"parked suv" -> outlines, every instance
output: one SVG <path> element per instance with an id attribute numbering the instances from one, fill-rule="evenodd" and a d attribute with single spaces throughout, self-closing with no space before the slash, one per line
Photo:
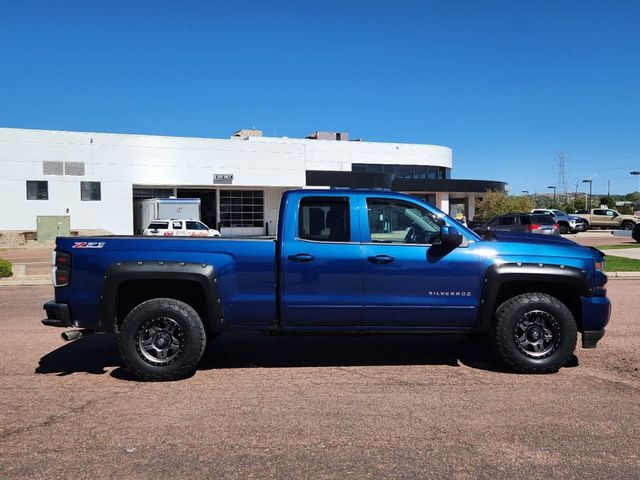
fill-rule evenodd
<path id="1" fill-rule="evenodd" d="M 203 223 L 197 220 L 169 219 L 153 220 L 143 232 L 143 236 L 202 236 L 217 237 L 221 236 L 218 230 L 211 229 Z"/>
<path id="2" fill-rule="evenodd" d="M 534 233 L 550 235 L 560 235 L 559 226 L 555 219 L 552 215 L 544 214 L 535 214 L 519 213 L 517 214 L 509 214 L 494 218 L 474 230 L 478 233 L 482 234 L 488 231 L 508 231 L 526 233 Z"/>
<path id="3" fill-rule="evenodd" d="M 569 215 L 562 211 L 557 209 L 535 209 L 530 212 L 533 214 L 544 214 L 553 216 L 558 224 L 560 233 L 564 234 L 581 232 L 587 230 L 587 224 L 585 220 L 577 216 Z"/>

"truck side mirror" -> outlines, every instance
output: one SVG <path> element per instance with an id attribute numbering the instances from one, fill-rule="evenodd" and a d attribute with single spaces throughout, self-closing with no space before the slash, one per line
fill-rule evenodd
<path id="1" fill-rule="evenodd" d="M 457 228 L 453 226 L 445 226 L 447 225 L 441 227 L 440 234 L 440 239 L 441 245 L 444 245 L 452 247 L 456 247 L 462 244 L 463 240 L 463 236 L 459 232 Z"/>

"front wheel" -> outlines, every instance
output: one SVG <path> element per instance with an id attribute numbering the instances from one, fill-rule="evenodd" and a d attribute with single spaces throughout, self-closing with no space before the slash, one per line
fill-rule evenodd
<path id="1" fill-rule="evenodd" d="M 132 310 L 124 320 L 119 337 L 119 350 L 124 367 L 131 371 L 139 380 L 158 381 L 178 380 L 187 377 L 193 373 L 204 351 L 206 343 L 206 334 L 201 320 L 196 311 L 186 303 L 171 298 L 157 298 L 143 302 Z"/>
<path id="2" fill-rule="evenodd" d="M 623 222 L 621 226 L 623 230 L 628 231 L 633 230 L 633 229 L 635 225 L 633 222 Z"/>
<path id="3" fill-rule="evenodd" d="M 495 315 L 496 322 L 492 338 L 496 351 L 505 364 L 517 372 L 528 373 L 553 373 L 566 365 L 575 349 L 577 338 L 577 329 L 575 320 L 569 309 L 558 299 L 550 295 L 542 293 L 528 293 L 515 296 L 499 306 Z"/>

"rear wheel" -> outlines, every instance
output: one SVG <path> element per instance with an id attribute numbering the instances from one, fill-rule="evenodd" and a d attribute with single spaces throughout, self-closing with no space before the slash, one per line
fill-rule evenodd
<path id="1" fill-rule="evenodd" d="M 206 346 L 206 336 L 203 324 L 195 310 L 187 304 L 174 299 L 158 298 L 144 302 L 133 309 L 124 320 L 119 337 L 119 349 L 124 367 L 131 371 L 138 379 L 156 381 L 178 380 L 189 376 L 194 372 Z"/>
<path id="2" fill-rule="evenodd" d="M 559 226 L 559 230 L 561 234 L 566 234 L 570 233 L 570 229 L 568 224 L 564 223 L 560 223 Z"/>
<path id="3" fill-rule="evenodd" d="M 552 373 L 566 365 L 575 349 L 577 338 L 577 329 L 574 317 L 566 306 L 559 300 L 551 295 L 540 293 L 528 293 L 515 296 L 501 304 L 495 313 L 496 321 L 492 338 L 496 351 L 505 364 L 517 372 L 528 373 Z"/>

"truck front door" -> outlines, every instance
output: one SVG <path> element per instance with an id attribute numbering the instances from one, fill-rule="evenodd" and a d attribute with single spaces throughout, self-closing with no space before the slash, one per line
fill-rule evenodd
<path id="1" fill-rule="evenodd" d="M 287 214 L 280 255 L 281 323 L 286 327 L 320 326 L 324 325 L 341 326 L 355 326 L 361 323 L 363 306 L 362 263 L 359 224 L 356 205 L 351 204 L 358 196 L 332 195 L 329 191 L 326 195 L 292 196 L 287 199 L 286 210 Z"/>
<path id="2" fill-rule="evenodd" d="M 364 302 L 363 325 L 393 329 L 414 326 L 422 326 L 446 329 L 452 329 L 471 326 L 475 322 L 479 300 L 481 281 L 481 263 L 475 253 L 475 245 L 468 242 L 457 248 L 445 248 L 437 244 L 444 221 L 424 206 L 401 199 L 361 195 L 360 220 L 362 225 L 364 277 Z"/>

